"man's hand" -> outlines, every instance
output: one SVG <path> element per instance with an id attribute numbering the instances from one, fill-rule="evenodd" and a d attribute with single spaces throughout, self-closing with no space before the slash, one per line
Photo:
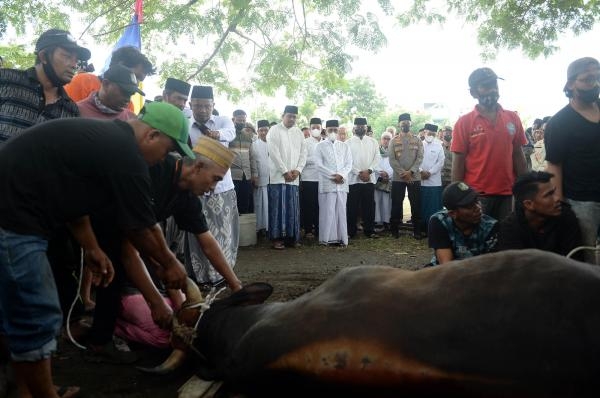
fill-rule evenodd
<path id="1" fill-rule="evenodd" d="M 167 267 L 162 266 L 157 268 L 157 273 L 158 277 L 162 280 L 166 287 L 170 289 L 181 289 L 185 287 L 187 282 L 187 274 L 182 264 L 178 261 Z"/>
<path id="2" fill-rule="evenodd" d="M 407 183 L 410 184 L 412 184 L 413 180 L 412 179 L 412 173 L 409 171 L 407 171 L 403 173 L 403 176 L 401 173 L 402 180 Z"/>
<path id="3" fill-rule="evenodd" d="M 289 171 L 283 174 L 283 175 L 285 182 L 292 182 L 294 179 L 291 171 Z"/>
<path id="4" fill-rule="evenodd" d="M 389 174 L 385 171 L 380 171 L 379 176 L 384 182 L 388 182 L 386 181 L 389 180 Z"/>
<path id="5" fill-rule="evenodd" d="M 89 267 L 92 273 L 92 283 L 96 286 L 101 285 L 104 287 L 108 286 L 112 281 L 114 277 L 114 270 L 112 263 L 108 257 L 100 248 L 95 248 L 97 249 L 84 250 L 84 264 Z"/>
<path id="6" fill-rule="evenodd" d="M 173 311 L 162 298 L 154 303 L 149 303 L 150 308 L 153 321 L 162 329 L 169 330 L 171 329 L 173 316 Z"/>
<path id="7" fill-rule="evenodd" d="M 207 134 L 207 136 L 216 140 L 219 140 L 220 136 L 220 132 L 215 130 L 209 130 Z"/>
<path id="8" fill-rule="evenodd" d="M 344 178 L 339 174 L 334 174 L 331 176 L 331 180 L 337 184 L 343 184 L 344 180 Z"/>
<path id="9" fill-rule="evenodd" d="M 251 177 L 251 181 L 252 185 L 254 188 L 258 188 L 258 177 L 254 176 L 256 177 Z"/>
<path id="10" fill-rule="evenodd" d="M 358 175 L 359 179 L 363 182 L 369 182 L 370 180 L 370 174 L 368 170 L 361 170 Z"/>
<path id="11" fill-rule="evenodd" d="M 298 178 L 300 174 L 298 170 L 293 170 L 290 172 L 292 175 L 292 181 L 293 181 Z"/>
<path id="12" fill-rule="evenodd" d="M 422 171 L 420 172 L 421 176 L 421 179 L 426 180 L 431 176 L 431 173 L 427 171 Z"/>

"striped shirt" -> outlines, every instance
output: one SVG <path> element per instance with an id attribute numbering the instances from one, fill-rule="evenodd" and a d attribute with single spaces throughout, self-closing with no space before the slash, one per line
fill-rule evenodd
<path id="1" fill-rule="evenodd" d="M 58 88 L 59 99 L 54 103 L 46 105 L 43 88 L 37 78 L 35 67 L 26 70 L 0 69 L 0 145 L 10 138 L 19 134 L 24 130 L 36 124 L 49 120 L 61 118 L 76 117 L 80 115 L 76 104 L 70 99 L 62 87 Z"/>

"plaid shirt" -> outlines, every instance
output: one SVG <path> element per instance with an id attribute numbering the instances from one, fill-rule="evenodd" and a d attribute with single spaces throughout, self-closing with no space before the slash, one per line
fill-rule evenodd
<path id="1" fill-rule="evenodd" d="M 79 111 L 76 104 L 70 99 L 62 87 L 58 89 L 59 99 L 54 103 L 46 105 L 43 88 L 37 78 L 34 67 L 24 70 L 0 69 L 0 145 L 10 138 L 19 134 L 24 130 L 36 124 L 53 119 L 79 116 Z"/>

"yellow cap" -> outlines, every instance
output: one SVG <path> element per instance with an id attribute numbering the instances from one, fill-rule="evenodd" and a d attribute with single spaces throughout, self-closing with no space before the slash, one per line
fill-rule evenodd
<path id="1" fill-rule="evenodd" d="M 220 166 L 229 169 L 235 157 L 235 153 L 224 146 L 220 142 L 208 137 L 201 136 L 192 150 L 198 154 L 206 157 L 212 160 Z"/>

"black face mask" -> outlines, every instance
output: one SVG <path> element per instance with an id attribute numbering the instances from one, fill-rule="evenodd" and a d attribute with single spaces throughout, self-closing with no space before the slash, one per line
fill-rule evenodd
<path id="1" fill-rule="evenodd" d="M 52 84 L 56 87 L 60 87 L 64 86 L 67 82 L 62 82 L 64 81 L 60 80 L 54 69 L 51 65 L 49 61 L 42 63 L 42 65 L 44 72 Z M 45 56 L 47 61 L 48 56 L 47 55 L 47 54 Z"/>
<path id="2" fill-rule="evenodd" d="M 450 142 L 452 138 L 452 135 L 444 135 L 444 137 L 443 137 L 446 142 Z"/>
<path id="3" fill-rule="evenodd" d="M 356 135 L 361 137 L 365 135 L 366 133 L 366 129 L 362 128 L 356 128 L 355 131 Z"/>
<path id="4" fill-rule="evenodd" d="M 497 104 L 498 103 L 499 95 L 498 93 L 492 93 L 484 96 L 480 96 L 478 99 L 479 103 L 483 108 L 490 109 L 494 108 Z"/>
<path id="5" fill-rule="evenodd" d="M 600 93 L 600 87 L 597 86 L 593 88 L 588 90 L 577 89 L 578 95 L 578 96 L 581 100 L 582 101 L 589 104 L 594 102 L 598 100 Z"/>
<path id="6" fill-rule="evenodd" d="M 410 126 L 406 125 L 402 125 L 400 128 L 402 133 L 408 133 L 410 130 Z"/>
<path id="7" fill-rule="evenodd" d="M 235 127 L 237 131 L 241 131 L 245 126 L 245 124 L 243 123 L 235 123 Z"/>

